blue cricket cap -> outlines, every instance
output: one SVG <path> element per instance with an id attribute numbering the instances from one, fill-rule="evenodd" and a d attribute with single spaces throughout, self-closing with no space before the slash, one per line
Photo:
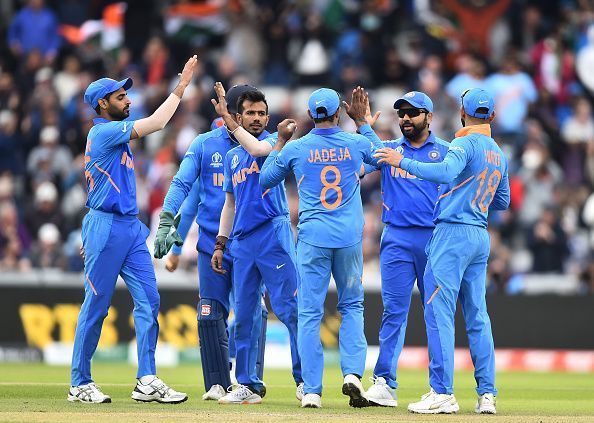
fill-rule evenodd
<path id="1" fill-rule="evenodd" d="M 470 116 L 484 119 L 488 118 L 493 114 L 494 108 L 494 100 L 491 94 L 485 90 L 480 88 L 473 88 L 465 91 L 461 96 L 462 105 L 466 114 Z M 486 113 L 479 113 L 476 111 L 482 108 L 486 109 Z"/>
<path id="2" fill-rule="evenodd" d="M 210 130 L 214 130 L 224 125 L 224 122 L 222 118 L 220 117 L 218 117 L 212 121 L 210 126 Z"/>
<path id="3" fill-rule="evenodd" d="M 336 113 L 340 106 L 340 98 L 337 92 L 331 89 L 325 88 L 321 88 L 314 91 L 310 96 L 308 100 L 308 108 L 313 118 L 323 118 L 332 116 Z"/>
<path id="4" fill-rule="evenodd" d="M 412 91 L 405 94 L 394 102 L 394 109 L 400 109 L 403 103 L 408 103 L 412 106 L 419 109 L 424 109 L 429 112 L 433 112 L 433 102 L 425 93 L 417 91 Z"/>
<path id="5" fill-rule="evenodd" d="M 260 92 L 260 89 L 250 85 L 244 84 L 242 85 L 234 85 L 226 92 L 225 99 L 227 103 L 227 107 L 229 112 L 233 114 L 238 113 L 238 101 L 243 93 L 253 91 Z"/>
<path id="6" fill-rule="evenodd" d="M 109 94 L 123 88 L 127 91 L 133 84 L 132 78 L 127 78 L 119 81 L 109 78 L 102 78 L 91 83 L 87 88 L 84 95 L 84 102 L 88 104 L 93 108 L 98 107 L 98 100 L 105 97 Z"/>

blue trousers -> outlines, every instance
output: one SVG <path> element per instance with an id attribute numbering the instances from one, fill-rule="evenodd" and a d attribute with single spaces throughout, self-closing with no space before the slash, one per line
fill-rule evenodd
<path id="1" fill-rule="evenodd" d="M 234 239 L 231 248 L 234 264 L 233 268 L 235 307 L 236 378 L 239 384 L 260 387 L 262 383 L 251 369 L 255 368 L 257 356 L 251 349 L 251 337 L 254 332 L 254 313 L 260 312 L 262 281 L 269 295 L 273 312 L 289 331 L 293 377 L 296 383 L 301 383 L 301 364 L 297 347 L 297 274 L 295 266 L 295 253 L 293 235 L 289 220 L 284 217 L 279 217 L 265 224 L 241 240 Z"/>
<path id="2" fill-rule="evenodd" d="M 226 252 L 223 257 L 223 268 L 228 271 L 223 275 L 217 273 L 213 271 L 210 263 L 214 249 L 216 235 L 200 229 L 197 247 L 198 253 L 198 261 L 199 293 L 201 298 L 217 301 L 223 305 L 225 309 L 225 313 L 224 320 L 227 321 L 231 309 L 234 308 L 233 281 L 233 260 L 229 252 Z M 256 360 L 258 356 L 258 344 L 260 337 L 260 333 L 262 322 L 262 311 L 258 308 L 254 314 L 253 332 L 250 339 L 250 357 L 254 357 L 253 378 L 256 374 Z M 233 327 L 229 327 L 228 331 L 229 357 L 236 357 L 235 336 L 235 331 Z M 236 324 L 235 318 L 231 323 L 232 326 Z M 206 390 L 210 389 L 210 386 L 205 386 Z"/>
<path id="3" fill-rule="evenodd" d="M 156 374 L 155 361 L 154 357 L 159 327 L 157 320 L 160 302 L 154 270 L 146 242 L 149 231 L 147 227 L 135 217 L 117 215 L 91 209 L 83 220 L 82 231 L 83 244 L 85 251 L 85 272 L 84 276 L 85 296 L 78 318 L 72 359 L 71 384 L 77 386 L 92 382 L 90 365 L 100 337 L 103 321 L 108 312 L 118 275 L 122 276 L 132 297 L 134 304 L 133 315 L 137 342 L 138 364 L 137 377 Z"/>
<path id="4" fill-rule="evenodd" d="M 321 394 L 324 362 L 322 345 L 320 338 L 320 326 L 324 311 L 324 305 L 331 273 L 334 277 L 338 293 L 338 303 L 337 308 L 342 317 L 339 333 L 339 344 L 342 375 L 353 374 L 363 376 L 367 347 L 364 331 L 363 301 L 364 297 L 362 280 L 363 258 L 361 242 L 353 246 L 342 248 L 326 248 L 318 247 L 299 241 L 297 245 L 297 265 L 300 278 L 298 293 L 299 318 L 298 323 L 299 330 L 298 334 L 299 350 L 303 365 L 304 392 Z"/>
<path id="5" fill-rule="evenodd" d="M 432 234 L 434 228 L 400 228 L 386 224 L 381 238 L 380 265 L 382 284 L 382 299 L 384 308 L 379 335 L 379 354 L 374 371 L 374 375 L 385 378 L 389 387 L 397 388 L 397 365 L 404 343 L 408 313 L 415 279 L 422 299 L 424 295 L 423 277 L 427 260 L 425 249 L 426 245 Z"/>
<path id="6" fill-rule="evenodd" d="M 428 260 L 424 278 L 425 288 L 425 308 L 424 312 L 428 341 L 430 361 L 429 371 L 431 387 L 438 393 L 453 394 L 454 350 L 455 346 L 454 329 L 454 318 L 458 298 L 461 305 L 465 321 L 471 356 L 475 369 L 476 390 L 479 395 L 486 393 L 498 394 L 495 385 L 495 364 L 494 345 L 486 303 L 486 271 L 490 248 L 490 239 L 486 229 L 472 225 L 439 223 L 436 227 L 427 248 Z"/>

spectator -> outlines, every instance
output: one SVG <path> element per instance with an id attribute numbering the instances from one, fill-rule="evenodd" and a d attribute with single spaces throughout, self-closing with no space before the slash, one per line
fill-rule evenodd
<path id="1" fill-rule="evenodd" d="M 27 228 L 31 234 L 37 234 L 44 223 L 53 223 L 56 227 L 61 229 L 64 220 L 58 206 L 58 191 L 53 183 L 47 181 L 39 184 L 35 190 L 33 207 L 28 207 L 25 216 L 25 221 Z"/>
<path id="2" fill-rule="evenodd" d="M 521 70 L 520 64 L 517 58 L 512 54 L 508 54 L 499 71 L 486 79 L 484 88 L 491 92 L 495 97 L 497 116 L 494 122 L 496 131 L 500 140 L 518 148 L 522 145 L 523 121 L 527 117 L 529 106 L 537 100 L 537 92 L 533 82 L 529 75 Z"/>
<path id="3" fill-rule="evenodd" d="M 51 223 L 45 223 L 39 228 L 37 240 L 32 249 L 30 254 L 30 258 L 33 268 L 42 269 L 52 268 L 66 270 L 66 258 L 62 250 L 62 246 L 60 240 L 60 232 L 55 224 Z"/>
<path id="4" fill-rule="evenodd" d="M 528 235 L 528 244 L 533 256 L 533 262 L 532 271 L 538 273 L 562 273 L 564 269 L 564 263 L 569 253 L 568 242 L 567 237 L 559 222 L 559 218 L 555 210 L 551 208 L 546 208 Z"/>
<path id="5" fill-rule="evenodd" d="M 23 160 L 21 154 L 22 141 L 16 132 L 17 128 L 17 116 L 12 111 L 6 110 L 2 110 L 0 113 L 0 172 L 9 171 L 13 174 L 21 174 L 23 170 L 21 164 Z"/>
<path id="6" fill-rule="evenodd" d="M 0 270 L 25 271 L 30 268 L 30 264 L 25 254 L 30 243 L 30 238 L 23 224 L 19 220 L 16 207 L 10 202 L 5 202 L 0 204 Z"/>
<path id="7" fill-rule="evenodd" d="M 20 10 L 11 22 L 8 33 L 8 43 L 13 54 L 19 58 L 27 55 L 34 50 L 40 50 L 45 64 L 51 64 L 57 55 L 60 44 L 60 40 L 58 32 L 58 22 L 55 13 L 44 5 L 44 0 L 29 0 L 27 6 Z"/>
<path id="8" fill-rule="evenodd" d="M 35 181 L 47 180 L 48 181 L 62 181 L 68 174 L 73 160 L 72 155 L 66 147 L 59 145 L 59 132 L 56 126 L 45 126 L 40 133 L 40 145 L 32 150 L 28 158 L 27 169 L 29 173 Z"/>

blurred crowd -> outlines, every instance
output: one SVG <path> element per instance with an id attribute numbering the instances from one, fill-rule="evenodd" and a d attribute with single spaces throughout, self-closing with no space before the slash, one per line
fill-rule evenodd
<path id="1" fill-rule="evenodd" d="M 298 118 L 300 135 L 312 127 L 305 114 L 308 93 L 323 85 L 338 90 L 348 102 L 352 88 L 359 84 L 369 90 L 373 109 L 384 112 L 375 127 L 382 140 L 401 136 L 392 104 L 397 97 L 412 89 L 425 91 L 435 103 L 432 131 L 441 138 L 452 139 L 459 126 L 459 97 L 466 88 L 483 87 L 495 95 L 497 116 L 492 130 L 510 160 L 511 209 L 491 216 L 490 228 L 492 247 L 488 279 L 489 292 L 521 293 L 521 275 L 539 273 L 571 275 L 580 282 L 579 292 L 594 292 L 594 38 L 594 7 L 589 0 L 536 1 L 528 0 L 231 0 L 181 1 L 156 0 L 120 2 L 83 0 L 1 2 L 0 9 L 0 271 L 27 271 L 35 267 L 80 271 L 83 267 L 78 253 L 86 193 L 82 169 L 86 136 L 96 112 L 82 102 L 82 94 L 90 82 L 105 75 L 114 78 L 133 77 L 131 120 L 150 114 L 168 95 L 186 58 L 195 53 L 200 57 L 200 69 L 173 120 L 165 130 L 133 143 L 140 218 L 154 228 L 167 189 L 189 144 L 199 133 L 207 131 L 216 116 L 210 102 L 215 80 L 225 84 L 248 83 L 260 87 L 267 96 L 271 111 L 270 132 L 284 117 Z M 377 267 L 381 230 L 381 194 L 377 172 L 362 179 L 362 195 L 365 207 L 364 253 L 367 267 Z M 196 265 L 192 244 L 184 250 L 183 261 L 188 269 Z M 293 182 L 287 184 L 293 213 L 298 202 Z M 355 129 L 345 114 L 340 122 L 346 131 Z"/>

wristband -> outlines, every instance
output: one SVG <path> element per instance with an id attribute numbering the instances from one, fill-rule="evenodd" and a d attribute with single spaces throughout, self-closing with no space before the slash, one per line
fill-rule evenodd
<path id="1" fill-rule="evenodd" d="M 228 239 L 227 237 L 222 236 L 218 236 L 216 237 L 215 248 L 214 248 L 216 252 L 216 250 L 220 250 L 223 252 L 225 252 L 226 247 L 226 243 Z"/>

